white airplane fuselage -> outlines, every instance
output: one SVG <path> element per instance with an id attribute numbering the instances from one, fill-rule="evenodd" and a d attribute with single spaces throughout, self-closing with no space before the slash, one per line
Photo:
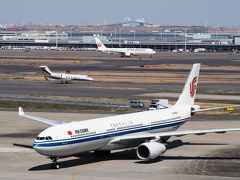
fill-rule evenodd
<path id="1" fill-rule="evenodd" d="M 138 55 L 153 55 L 157 53 L 152 49 L 148 48 L 105 48 L 107 49 L 100 50 L 98 51 L 107 52 L 105 53 L 120 54 L 118 53 L 125 55 L 125 56 Z"/>
<path id="2" fill-rule="evenodd" d="M 52 72 L 47 66 L 40 66 L 40 67 L 45 75 L 46 81 L 48 77 L 49 78 L 54 79 L 61 80 L 62 84 L 64 82 L 68 83 L 66 82 L 74 80 L 85 81 L 93 81 L 93 78 L 88 76 L 88 75 L 73 74 L 57 73 Z"/>
<path id="3" fill-rule="evenodd" d="M 69 156 L 83 152 L 97 150 L 113 150 L 134 147 L 139 145 L 139 141 L 137 141 L 121 144 L 115 144 L 110 142 L 115 138 L 121 136 L 128 135 L 163 132 L 174 131 L 191 117 L 191 107 L 186 105 L 187 106 L 174 106 L 170 108 L 152 111 L 148 111 L 115 116 L 83 121 L 60 124 L 60 125 L 53 126 L 45 130 L 38 135 L 38 139 L 35 140 L 33 144 L 33 148 L 39 153 L 43 155 L 50 156 L 55 156 L 60 157 L 65 156 Z M 37 140 L 42 137 L 51 137 L 51 140 Z"/>
<path id="4" fill-rule="evenodd" d="M 94 79 L 92 78 L 87 75 L 70 74 L 61 73 L 51 73 L 51 75 L 46 76 L 53 79 L 71 80 L 75 80 L 86 81 L 91 81 Z"/>
<path id="5" fill-rule="evenodd" d="M 96 44 L 97 46 L 97 50 L 102 52 L 114 54 L 121 54 L 122 57 L 127 57 L 137 55 L 148 55 L 153 56 L 151 55 L 156 54 L 156 51 L 152 50 L 154 49 L 148 48 L 107 48 L 101 41 L 98 37 L 95 37 Z"/>

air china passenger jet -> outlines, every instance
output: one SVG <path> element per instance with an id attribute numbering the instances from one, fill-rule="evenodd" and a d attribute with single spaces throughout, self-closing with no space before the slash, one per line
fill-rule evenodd
<path id="1" fill-rule="evenodd" d="M 61 83 L 68 83 L 68 82 L 73 80 L 84 81 L 93 81 L 93 78 L 89 77 L 88 75 L 72 74 L 59 73 L 55 73 L 51 72 L 51 70 L 46 66 L 40 66 L 40 67 L 45 74 L 45 77 L 47 81 L 48 79 L 46 78 L 56 79 L 61 81 Z"/>
<path id="2" fill-rule="evenodd" d="M 107 154 L 112 150 L 122 149 L 136 147 L 136 152 L 138 157 L 143 160 L 147 160 L 154 159 L 162 155 L 166 150 L 165 142 L 172 136 L 182 136 L 194 134 L 201 135 L 208 133 L 224 133 L 228 131 L 240 131 L 240 128 L 220 129 L 192 130 L 177 130 L 181 125 L 189 120 L 194 113 L 205 111 L 226 108 L 222 107 L 203 109 L 193 103 L 196 95 L 197 84 L 199 76 L 200 64 L 194 64 L 183 90 L 175 105 L 168 107 L 170 108 L 133 113 L 82 121 L 68 123 L 42 118 L 36 116 L 25 114 L 22 108 L 19 106 L 19 116 L 47 124 L 51 126 L 39 134 L 33 144 L 33 148 L 39 153 L 43 155 L 48 156 L 52 159 L 54 168 L 59 168 L 57 160 L 61 157 L 71 156 L 83 152 L 93 151 L 98 154 L 101 153 Z"/>
<path id="3" fill-rule="evenodd" d="M 157 52 L 152 49 L 148 48 L 108 48 L 102 43 L 98 37 L 95 37 L 96 44 L 98 48 L 96 49 L 99 51 L 112 54 L 121 54 L 121 57 L 128 57 L 136 55 L 149 55 L 150 57 L 154 54 L 157 54 L 155 53 Z"/>

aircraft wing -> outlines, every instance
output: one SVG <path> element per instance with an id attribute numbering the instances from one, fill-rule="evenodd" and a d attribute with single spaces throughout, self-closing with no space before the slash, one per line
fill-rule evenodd
<path id="1" fill-rule="evenodd" d="M 20 106 L 19 108 L 19 116 L 22 117 L 35 121 L 42 122 L 42 123 L 54 126 L 55 125 L 61 124 L 64 122 L 53 120 L 51 120 L 35 116 L 29 115 L 25 113 L 24 112 L 22 108 Z"/>
<path id="2" fill-rule="evenodd" d="M 178 131 L 174 131 L 158 133 L 149 133 L 132 135 L 128 135 L 120 136 L 112 140 L 111 143 L 118 143 L 130 141 L 137 140 L 145 140 L 158 139 L 162 137 L 169 137 L 174 136 L 178 137 L 188 135 L 204 135 L 208 133 L 224 133 L 230 131 L 240 131 L 240 128 L 231 128 L 229 129 L 216 129 L 198 130 L 190 130 Z"/>

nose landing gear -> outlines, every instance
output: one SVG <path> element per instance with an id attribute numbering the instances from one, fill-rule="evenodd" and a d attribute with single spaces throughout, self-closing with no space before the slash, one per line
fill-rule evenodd
<path id="1" fill-rule="evenodd" d="M 52 161 L 51 167 L 57 169 L 61 168 L 60 167 L 57 161 L 58 161 L 59 157 L 50 157 L 50 158 Z"/>

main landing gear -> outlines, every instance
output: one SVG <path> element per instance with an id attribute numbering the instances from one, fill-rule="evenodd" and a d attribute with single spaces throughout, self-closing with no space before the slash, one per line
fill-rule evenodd
<path id="1" fill-rule="evenodd" d="M 59 157 L 50 157 L 50 158 L 52 161 L 51 167 L 57 169 L 61 168 L 60 167 L 57 161 L 58 161 Z"/>

